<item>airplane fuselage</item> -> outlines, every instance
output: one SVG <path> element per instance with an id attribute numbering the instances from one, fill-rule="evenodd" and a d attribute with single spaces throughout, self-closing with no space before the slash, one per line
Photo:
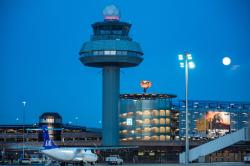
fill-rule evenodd
<path id="1" fill-rule="evenodd" d="M 62 148 L 63 147 L 59 148 L 60 147 L 56 148 L 50 149 L 45 149 L 41 151 L 43 153 L 53 159 L 58 160 L 64 162 L 79 162 L 83 161 L 85 163 L 92 163 L 96 162 L 98 158 L 96 154 L 91 152 L 91 150 L 87 150 L 75 148 L 66 148 L 68 147 Z"/>

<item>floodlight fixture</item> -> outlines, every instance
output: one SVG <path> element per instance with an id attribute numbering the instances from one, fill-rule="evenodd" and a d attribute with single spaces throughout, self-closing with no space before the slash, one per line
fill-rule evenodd
<path id="1" fill-rule="evenodd" d="M 188 60 L 192 60 L 192 56 L 189 52 L 188 54 L 187 52 L 186 57 Z"/>
<path id="2" fill-rule="evenodd" d="M 194 69 L 195 67 L 195 63 L 192 61 L 191 60 L 188 64 L 188 65 L 190 69 Z"/>
<path id="3" fill-rule="evenodd" d="M 180 61 L 184 60 L 184 58 L 182 54 L 180 54 L 179 53 L 178 58 Z"/>

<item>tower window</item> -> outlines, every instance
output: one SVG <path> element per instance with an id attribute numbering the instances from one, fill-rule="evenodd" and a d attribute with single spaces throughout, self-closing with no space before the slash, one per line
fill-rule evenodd
<path id="1" fill-rule="evenodd" d="M 106 51 L 108 50 L 104 51 L 104 55 L 110 55 L 110 51 Z"/>
<path id="2" fill-rule="evenodd" d="M 105 50 L 104 53 L 104 55 L 116 55 L 116 51 L 114 50 Z"/>
<path id="3" fill-rule="evenodd" d="M 110 51 L 110 55 L 116 55 L 116 51 L 114 50 L 115 51 Z"/>

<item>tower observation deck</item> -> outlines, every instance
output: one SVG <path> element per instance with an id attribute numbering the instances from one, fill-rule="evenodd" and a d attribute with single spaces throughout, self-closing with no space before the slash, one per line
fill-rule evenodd
<path id="1" fill-rule="evenodd" d="M 142 62 L 143 58 L 143 53 L 140 46 L 137 42 L 133 41 L 129 34 L 131 24 L 124 22 L 120 22 L 120 16 L 119 11 L 114 5 L 110 5 L 103 10 L 104 20 L 103 22 L 97 22 L 92 24 L 93 32 L 90 41 L 85 42 L 82 47 L 80 51 L 80 61 L 86 66 L 92 67 L 103 68 L 103 102 L 102 119 L 103 133 L 102 140 L 102 144 L 106 146 L 114 146 L 119 144 L 119 106 L 120 84 L 120 68 L 133 67 L 137 66 Z"/>

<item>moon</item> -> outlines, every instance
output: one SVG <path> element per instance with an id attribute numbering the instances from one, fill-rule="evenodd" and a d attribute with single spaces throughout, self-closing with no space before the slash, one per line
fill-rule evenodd
<path id="1" fill-rule="evenodd" d="M 231 59 L 228 57 L 224 57 L 222 61 L 222 63 L 226 66 L 230 65 L 231 63 Z"/>

